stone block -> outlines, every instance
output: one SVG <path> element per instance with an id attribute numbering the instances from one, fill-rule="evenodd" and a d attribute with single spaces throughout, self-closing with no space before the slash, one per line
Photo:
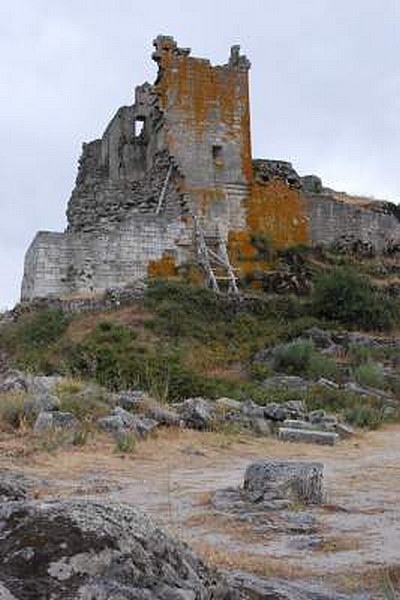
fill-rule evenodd
<path id="1" fill-rule="evenodd" d="M 283 461 L 274 461 L 264 460 L 253 463 L 246 469 L 243 488 L 247 496 L 254 502 L 279 500 L 284 499 L 303 502 L 307 504 L 320 504 L 323 500 L 323 465 L 319 463 L 310 463 Z"/>
<path id="2" fill-rule="evenodd" d="M 295 429 L 293 428 L 282 427 L 279 429 L 278 436 L 282 441 L 310 443 L 333 446 L 339 440 L 339 435 L 336 433 L 324 431 Z"/>

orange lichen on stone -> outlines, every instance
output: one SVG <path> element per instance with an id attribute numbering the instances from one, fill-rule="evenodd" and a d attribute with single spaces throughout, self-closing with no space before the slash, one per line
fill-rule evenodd
<path id="1" fill-rule="evenodd" d="M 301 193 L 296 189 L 290 188 L 285 182 L 275 179 L 265 185 L 254 181 L 250 194 L 245 203 L 246 213 L 246 228 L 241 231 L 230 231 L 228 241 L 228 248 L 231 261 L 240 271 L 242 275 L 247 275 L 257 271 L 261 271 L 274 267 L 274 259 L 265 255 L 258 250 L 255 241 L 258 237 L 264 237 L 266 242 L 270 241 L 272 248 L 279 249 L 294 245 L 309 243 L 308 226 L 308 219 Z"/>
<path id="2" fill-rule="evenodd" d="M 241 275 L 248 275 L 257 271 L 266 270 L 268 267 L 268 261 L 261 259 L 254 244 L 252 244 L 252 234 L 247 230 L 242 231 L 233 231 L 229 232 L 228 241 L 228 251 L 232 264 L 239 269 Z"/>
<path id="3" fill-rule="evenodd" d="M 305 205 L 300 191 L 290 187 L 283 181 L 275 179 L 266 184 L 255 182 L 252 187 L 251 193 L 246 202 L 246 220 L 248 230 L 253 233 L 263 233 L 268 235 L 275 247 L 282 248 L 292 245 L 309 244 L 308 221 Z"/>
<path id="4" fill-rule="evenodd" d="M 147 268 L 149 277 L 158 278 L 166 278 L 173 277 L 177 275 L 177 268 L 175 259 L 176 258 L 170 255 L 166 254 L 161 258 L 162 259 L 150 261 Z"/>
<path id="5" fill-rule="evenodd" d="M 238 114 L 237 107 L 241 105 L 244 116 L 248 112 L 247 73 L 239 74 L 243 81 L 242 85 L 238 85 L 238 74 L 226 67 L 213 67 L 208 60 L 185 56 L 174 57 L 170 56 L 168 62 L 164 63 L 162 75 L 156 87 L 163 110 L 174 108 L 178 109 L 188 125 L 201 136 L 209 120 L 209 113 L 213 110 L 219 110 L 218 120 L 227 126 L 227 132 L 233 135 L 236 128 L 241 126 L 242 115 Z"/>
<path id="6" fill-rule="evenodd" d="M 235 70 L 227 65 L 214 66 L 207 60 L 190 56 L 175 55 L 171 52 L 166 52 L 162 59 L 160 76 L 154 88 L 159 100 L 160 107 L 166 116 L 168 128 L 167 136 L 172 149 L 181 142 L 176 136 L 178 130 L 191 141 L 204 142 L 211 135 L 215 137 L 217 130 L 222 144 L 235 140 L 240 147 L 243 176 L 249 184 L 252 178 L 250 127 L 250 114 L 248 84 L 248 72 Z"/>

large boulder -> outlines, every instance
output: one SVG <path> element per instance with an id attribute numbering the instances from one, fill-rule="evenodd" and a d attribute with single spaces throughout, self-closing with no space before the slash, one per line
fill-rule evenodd
<path id="1" fill-rule="evenodd" d="M 0 381 L 0 393 L 14 392 L 18 392 L 22 391 L 25 392 L 28 390 L 28 386 L 26 378 L 23 374 L 18 371 L 7 371 L 2 374 Z"/>
<path id="2" fill-rule="evenodd" d="M 199 430 L 207 430 L 212 428 L 215 418 L 213 403 L 209 400 L 199 397 L 195 398 L 190 398 L 176 406 L 177 411 L 184 423 L 187 427 Z"/>
<path id="3" fill-rule="evenodd" d="M 98 419 L 97 424 L 101 430 L 108 433 L 119 434 L 129 432 L 135 433 L 138 437 L 144 437 L 156 428 L 159 423 L 155 420 L 143 416 L 135 415 L 126 410 L 121 407 L 115 407 L 110 415 L 105 417 Z"/>
<path id="4" fill-rule="evenodd" d="M 53 376 L 34 376 L 18 371 L 9 371 L 0 378 L 0 393 L 14 392 L 22 392 L 26 394 L 26 398 L 24 404 L 24 416 L 28 418 L 36 418 L 41 411 L 49 411 L 56 410 L 59 406 L 59 401 L 55 393 L 55 386 L 62 381 L 63 377 Z"/>
<path id="5" fill-rule="evenodd" d="M 122 407 L 123 409 L 131 411 L 137 411 L 141 409 L 143 405 L 149 401 L 149 396 L 146 392 L 139 390 L 123 390 L 115 394 L 114 398 L 115 404 Z"/>
<path id="6" fill-rule="evenodd" d="M 283 461 L 274 461 L 264 460 L 250 464 L 245 473 L 244 482 L 244 491 L 253 502 L 282 500 L 299 501 L 308 504 L 320 504 L 323 500 L 323 465 L 319 463 L 310 463 Z"/>
<path id="7" fill-rule="evenodd" d="M 160 425 L 168 426 L 173 427 L 180 427 L 184 424 L 181 418 L 176 412 L 162 406 L 154 402 L 147 404 L 144 410 L 144 413 L 146 417 L 155 421 Z"/>
<path id="8" fill-rule="evenodd" d="M 34 599 L 83 600 L 233 600 L 244 597 L 232 589 L 220 575 L 207 567 L 187 546 L 172 538 L 156 526 L 147 516 L 128 505 L 82 501 L 55 501 L 44 503 L 14 502 L 0 508 L 0 527 L 2 534 L 0 549 L 0 597 L 22 600 Z"/>

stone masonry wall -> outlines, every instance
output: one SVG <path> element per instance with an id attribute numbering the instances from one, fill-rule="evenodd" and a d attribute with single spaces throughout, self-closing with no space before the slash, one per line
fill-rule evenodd
<path id="1" fill-rule="evenodd" d="M 112 287 L 123 287 L 148 275 L 174 275 L 177 266 L 193 258 L 193 217 L 199 217 L 209 248 L 218 248 L 220 234 L 228 243 L 228 251 L 239 276 L 268 267 L 268 257 L 258 255 L 253 239 L 270 241 L 278 248 L 299 244 L 327 245 L 350 240 L 365 242 L 380 252 L 400 244 L 400 222 L 395 209 L 388 203 L 372 203 L 363 207 L 351 200 L 343 202 L 334 191 L 324 189 L 320 180 L 314 176 L 299 177 L 289 162 L 273 160 L 252 160 L 251 149 L 249 94 L 249 60 L 240 53 L 240 46 L 233 46 L 227 64 L 213 66 L 208 60 L 191 56 L 190 48 L 180 48 L 171 36 L 157 36 L 153 58 L 159 67 L 155 84 L 145 83 L 135 89 L 134 104 L 119 108 L 100 139 L 84 144 L 75 186 L 67 208 L 68 227 L 65 233 L 39 232 L 27 252 L 22 290 L 22 299 L 92 293 Z"/>
<path id="2" fill-rule="evenodd" d="M 127 219 L 138 213 L 154 214 L 166 179 L 170 163 L 168 153 L 164 151 L 158 153 L 154 160 L 154 166 L 139 180 L 123 179 L 113 179 L 96 174 L 100 169 L 96 168 L 78 184 L 72 194 L 67 213 L 69 225 L 67 230 L 74 232 L 108 230 Z M 183 195 L 179 193 L 176 183 L 177 174 L 175 170 L 169 179 L 163 204 L 163 212 L 177 216 L 185 211 Z"/>
<path id="3" fill-rule="evenodd" d="M 25 273 L 22 289 L 22 301 L 36 297 L 69 295 L 75 293 L 92 293 L 115 287 L 122 287 L 147 276 L 147 266 L 149 262 L 159 260 L 168 252 L 177 261 L 182 260 L 181 254 L 190 242 L 185 224 L 177 219 L 168 219 L 160 215 L 140 215 L 103 234 L 73 233 L 68 232 L 62 233 L 41 232 L 37 235 L 27 253 L 25 263 Z"/>
<path id="4" fill-rule="evenodd" d="M 327 194 L 309 194 L 305 194 L 306 210 L 308 216 L 310 241 L 312 245 L 330 245 L 342 242 L 361 242 L 371 245 L 376 252 L 382 252 L 396 244 L 400 244 L 400 222 L 393 212 L 388 209 L 388 205 L 376 202 L 376 207 L 366 207 L 340 201 Z"/>
<path id="5" fill-rule="evenodd" d="M 244 225 L 242 204 L 247 195 L 252 176 L 251 167 L 250 117 L 249 108 L 248 75 L 250 64 L 246 57 L 240 54 L 238 46 L 233 47 L 227 64 L 215 67 L 207 60 L 190 56 L 190 50 L 179 48 L 172 38 L 160 35 L 155 41 L 155 50 L 153 57 L 159 67 L 159 74 L 153 89 L 163 116 L 165 132 L 169 150 L 175 159 L 183 176 L 182 189 L 187 195 L 190 213 L 202 217 L 204 229 L 212 236 L 217 225 L 225 236 L 230 228 Z"/>

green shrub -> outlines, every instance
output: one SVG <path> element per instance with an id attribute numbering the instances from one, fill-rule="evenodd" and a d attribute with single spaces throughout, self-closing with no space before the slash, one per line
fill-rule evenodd
<path id="1" fill-rule="evenodd" d="M 135 435 L 130 432 L 119 434 L 116 440 L 116 451 L 123 453 L 131 453 L 135 452 L 136 448 L 137 442 Z"/>
<path id="2" fill-rule="evenodd" d="M 93 377 L 101 384 L 113 389 L 120 387 L 124 382 L 129 380 L 127 370 L 130 366 L 129 359 L 134 349 L 135 336 L 132 330 L 119 324 L 109 321 L 101 321 L 97 326 L 84 340 L 73 349 L 70 358 L 70 365 L 73 372 L 88 377 Z"/>
<path id="3" fill-rule="evenodd" d="M 307 372 L 307 374 L 311 379 L 316 380 L 323 378 L 334 380 L 338 378 L 339 371 L 335 360 L 326 356 L 316 353 L 311 355 L 311 356 Z"/>
<path id="4" fill-rule="evenodd" d="M 354 371 L 354 376 L 357 382 L 362 385 L 374 388 L 383 388 L 385 383 L 385 378 L 383 369 L 380 364 L 369 362 L 359 365 Z"/>
<path id="5" fill-rule="evenodd" d="M 334 379 L 338 376 L 338 369 L 335 360 L 331 358 L 323 356 L 316 351 L 312 340 L 296 340 L 278 348 L 275 356 L 273 365 L 276 370 L 291 375 L 299 375 L 308 377 L 312 379 L 318 379 L 322 377 Z"/>
<path id="6" fill-rule="evenodd" d="M 367 406 L 358 406 L 348 409 L 344 412 L 344 416 L 347 422 L 352 425 L 356 427 L 372 429 L 376 429 L 382 424 L 383 420 L 382 412 L 378 408 L 371 406 L 365 405 Z"/>
<path id="7" fill-rule="evenodd" d="M 348 351 L 348 355 L 352 363 L 356 365 L 360 365 L 365 363 L 370 362 L 372 355 L 372 351 L 371 347 L 365 345 L 359 344 L 350 344 Z"/>
<path id="8" fill-rule="evenodd" d="M 62 361 L 63 347 L 62 338 L 68 326 L 70 319 L 62 310 L 52 308 L 23 315 L 15 322 L 3 328 L 0 338 L 0 349 L 6 352 L 12 359 L 14 365 L 23 370 L 48 374 L 62 371 L 63 366 Z"/>
<path id="9" fill-rule="evenodd" d="M 369 278 L 347 268 L 337 268 L 332 271 L 317 276 L 314 283 L 313 302 L 315 314 L 320 317 L 347 325 L 363 327 L 367 329 L 388 329 L 394 324 L 394 315 L 391 305 L 371 283 Z"/>
<path id="10" fill-rule="evenodd" d="M 273 366 L 277 371 L 281 371 L 290 375 L 299 375 L 307 373 L 311 359 L 314 353 L 314 346 L 311 340 L 297 340 L 278 348 L 274 357 L 274 361 Z"/>
<path id="11" fill-rule="evenodd" d="M 63 334 L 68 326 L 70 320 L 61 309 L 51 308 L 50 309 L 42 310 L 30 316 L 27 320 L 21 321 L 20 333 L 22 343 L 27 346 L 34 347 L 46 346 L 58 340 Z"/>
<path id="12" fill-rule="evenodd" d="M 256 381 L 263 381 L 273 375 L 273 371 L 270 366 L 259 362 L 252 362 L 249 367 L 249 373 L 252 379 Z"/>

